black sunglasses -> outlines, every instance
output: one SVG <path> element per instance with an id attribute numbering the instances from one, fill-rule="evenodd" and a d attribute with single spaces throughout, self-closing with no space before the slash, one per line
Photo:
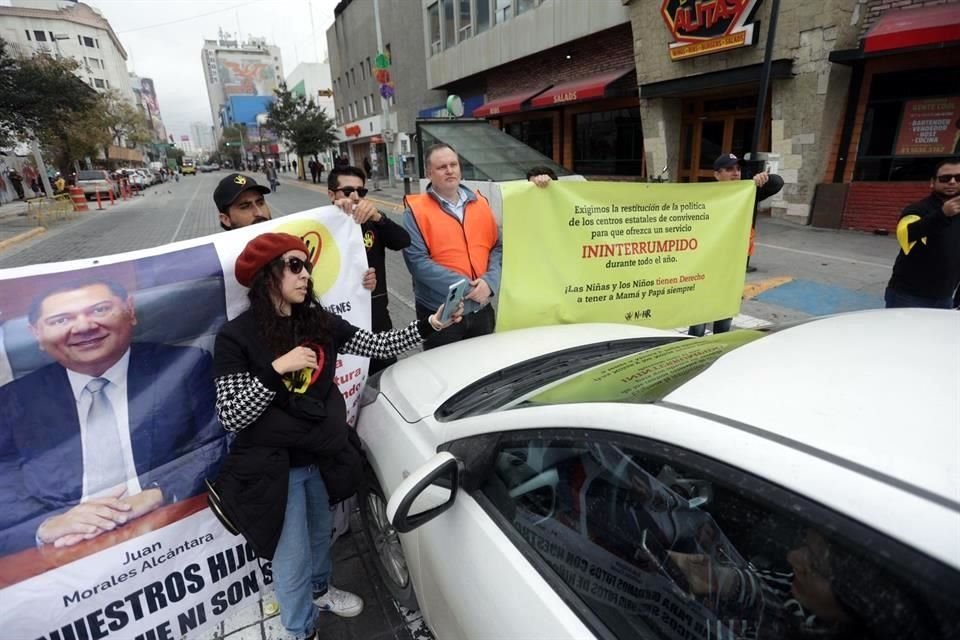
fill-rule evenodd
<path id="1" fill-rule="evenodd" d="M 960 174 L 945 174 L 937 176 L 937 181 L 942 184 L 948 184 L 952 180 L 957 181 L 955 182 L 960 183 Z"/>
<path id="2" fill-rule="evenodd" d="M 287 269 L 294 275 L 298 274 L 305 268 L 309 275 L 312 271 L 312 264 L 309 262 L 296 257 L 291 257 L 284 260 L 283 261 Z"/>
<path id="3" fill-rule="evenodd" d="M 343 193 L 346 197 L 350 197 L 355 191 L 361 199 L 366 196 L 368 192 L 368 189 L 364 187 L 354 188 L 356 187 L 345 187 L 341 188 L 338 188 L 337 191 Z"/>

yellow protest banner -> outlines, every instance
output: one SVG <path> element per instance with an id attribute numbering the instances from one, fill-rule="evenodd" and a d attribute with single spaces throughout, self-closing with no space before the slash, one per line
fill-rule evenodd
<path id="1" fill-rule="evenodd" d="M 502 183 L 504 255 L 497 330 L 582 322 L 619 322 L 659 328 L 673 328 L 735 316 L 739 309 L 744 282 L 748 240 L 755 195 L 754 182 L 748 180 L 722 183 L 664 184 L 590 182 L 553 182 L 545 189 L 526 182 Z"/>

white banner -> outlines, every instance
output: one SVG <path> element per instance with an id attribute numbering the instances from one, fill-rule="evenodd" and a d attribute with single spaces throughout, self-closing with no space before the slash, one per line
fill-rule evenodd
<path id="1" fill-rule="evenodd" d="M 292 233 L 304 239 L 312 253 L 314 289 L 325 307 L 360 328 L 370 329 L 370 297 L 360 284 L 367 263 L 359 226 L 335 207 L 323 207 L 234 231 L 125 254 L 0 271 L 0 591 L 0 627 L 3 638 L 176 638 L 190 636 L 258 596 L 272 582 L 268 562 L 263 570 L 243 539 L 227 533 L 206 507 L 203 479 L 214 474 L 227 449 L 227 436 L 216 420 L 211 368 L 213 340 L 220 326 L 247 308 L 246 292 L 232 274 L 236 257 L 251 238 L 268 231 Z M 367 371 L 366 358 L 339 356 L 335 379 L 345 398 L 351 425 Z M 124 524 L 83 531 L 98 500 L 121 500 L 130 507 Z M 105 414 L 110 428 L 101 431 Z"/>

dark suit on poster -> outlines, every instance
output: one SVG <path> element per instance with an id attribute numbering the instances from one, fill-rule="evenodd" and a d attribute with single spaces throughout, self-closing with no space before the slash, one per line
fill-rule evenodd
<path id="1" fill-rule="evenodd" d="M 211 356 L 201 349 L 146 343 L 132 343 L 127 376 L 128 415 L 132 453 L 141 489 L 160 488 L 167 504 L 201 493 L 205 477 L 214 475 L 226 451 L 226 437 L 216 418 Z M 43 521 L 80 503 L 83 489 L 83 456 L 76 402 L 64 367 L 54 362 L 0 388 L 0 555 L 35 546 L 37 529 Z"/>

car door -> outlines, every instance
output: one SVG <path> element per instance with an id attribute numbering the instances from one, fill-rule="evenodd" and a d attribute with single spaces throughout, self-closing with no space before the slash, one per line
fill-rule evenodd
<path id="1" fill-rule="evenodd" d="M 631 446 L 633 438 L 607 432 L 581 432 L 561 429 L 504 435 L 497 447 L 494 469 L 481 489 L 491 508 L 504 517 L 499 522 L 515 530 L 534 555 L 527 555 L 574 611 L 578 610 L 597 636 L 622 638 L 738 638 L 748 623 L 724 620 L 728 616 L 707 599 L 711 585 L 683 572 L 692 562 L 682 565 L 673 558 L 682 553 L 701 562 L 746 571 L 747 562 L 704 508 L 712 496 L 712 486 L 702 479 L 680 476 L 671 466 L 645 466 Z"/>
<path id="2" fill-rule="evenodd" d="M 960 635 L 960 618 L 954 605 L 960 597 L 959 572 L 863 525 L 732 466 L 665 443 L 615 432 L 560 428 L 510 432 L 460 439 L 445 447 L 464 463 L 463 485 L 454 507 L 419 530 L 420 565 L 417 591 L 432 629 L 441 638 L 757 638 L 952 638 Z"/>

